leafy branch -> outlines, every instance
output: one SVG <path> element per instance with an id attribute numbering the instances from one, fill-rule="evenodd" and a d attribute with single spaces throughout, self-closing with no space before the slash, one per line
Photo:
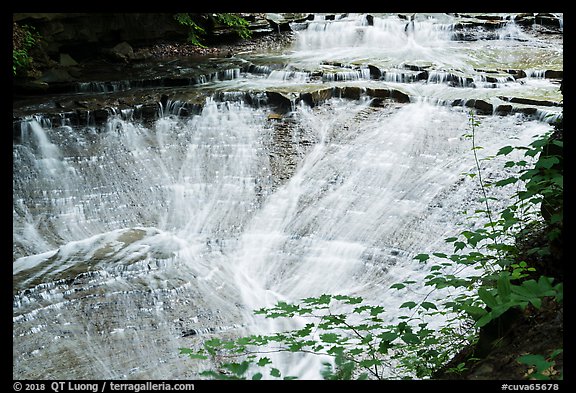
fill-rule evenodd
<path id="1" fill-rule="evenodd" d="M 13 76 L 19 75 L 31 68 L 33 60 L 32 56 L 30 54 L 30 50 L 38 44 L 40 36 L 33 26 L 25 25 L 20 26 L 16 23 L 13 23 Z"/>
<path id="2" fill-rule="evenodd" d="M 551 239 L 560 234 L 562 222 L 563 173 L 560 166 L 562 143 L 558 140 L 551 140 L 549 133 L 535 140 L 528 146 L 504 146 L 495 156 L 506 156 L 514 152 L 525 153 L 521 159 L 507 161 L 504 167 L 517 170 L 510 177 L 488 184 L 483 181 L 475 132 L 480 123 L 470 112 L 472 148 L 485 209 L 478 212 L 486 215 L 488 222 L 481 228 L 463 231 L 457 236 L 446 238 L 445 242 L 453 245 L 454 253 L 417 254 L 414 259 L 429 265 L 429 272 L 422 285 L 431 289 L 420 300 L 408 299 L 400 305 L 396 322 L 388 322 L 384 306 L 367 304 L 361 297 L 324 294 L 320 296 L 303 299 L 298 303 L 279 302 L 273 307 L 256 310 L 255 314 L 269 319 L 298 317 L 310 322 L 299 329 L 267 335 L 255 335 L 226 341 L 215 338 L 205 341 L 202 348 L 196 351 L 182 347 L 181 353 L 195 359 L 212 359 L 213 363 L 220 364 L 219 369 L 204 371 L 201 376 L 222 379 L 247 379 L 252 371 L 252 380 L 264 377 L 261 367 L 267 368 L 269 377 L 282 378 L 281 370 L 272 367 L 270 359 L 261 355 L 285 352 L 331 356 L 333 363 L 325 362 L 321 375 L 326 379 L 342 379 L 429 378 L 465 346 L 475 342 L 481 329 L 511 309 L 542 308 L 544 298 L 563 303 L 563 284 L 550 277 L 538 274 L 537 269 L 521 258 L 515 239 L 539 219 L 534 213 L 538 206 L 547 213 L 547 222 L 558 230 L 548 233 Z M 489 202 L 488 187 L 502 187 L 513 184 L 517 186 L 512 202 L 496 216 Z M 390 290 L 407 291 L 417 282 L 410 280 L 391 284 Z M 519 362 L 535 362 L 538 373 L 542 374 L 546 359 L 521 357 Z M 543 149 L 551 143 L 560 153 L 542 155 Z M 242 358 L 242 362 L 221 362 L 231 358 Z M 440 317 L 444 322 L 439 328 L 432 328 Z M 462 363 L 452 370 L 463 370 L 467 365 Z M 533 251 L 545 253 L 540 247 Z"/>
<path id="3" fill-rule="evenodd" d="M 241 39 L 247 39 L 252 36 L 252 32 L 249 28 L 249 22 L 245 19 L 237 14 L 227 13 L 203 14 L 176 13 L 173 18 L 180 24 L 188 29 L 188 41 L 193 45 L 205 48 L 206 46 L 203 42 L 206 37 L 212 32 L 215 26 L 219 25 L 231 28 Z"/>

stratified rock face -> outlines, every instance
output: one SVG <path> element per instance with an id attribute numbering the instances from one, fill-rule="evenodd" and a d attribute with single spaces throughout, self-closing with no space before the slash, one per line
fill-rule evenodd
<path id="1" fill-rule="evenodd" d="M 172 13 L 48 13 L 15 13 L 14 20 L 19 23 L 34 26 L 43 39 L 46 51 L 50 54 L 59 53 L 64 49 L 72 53 L 82 53 L 88 56 L 92 48 L 99 48 L 112 47 L 125 40 L 133 45 L 160 39 L 185 40 L 188 32 L 176 21 Z"/>
<path id="2" fill-rule="evenodd" d="M 82 58 L 94 56 L 100 50 L 110 51 L 114 54 L 120 55 L 120 60 L 133 56 L 125 45 L 130 45 L 135 48 L 153 43 L 174 42 L 187 42 L 189 31 L 187 27 L 180 24 L 174 17 L 175 13 L 15 13 L 13 17 L 14 21 L 19 24 L 33 26 L 42 38 L 43 50 L 52 58 L 57 59 L 60 52 L 69 54 L 74 58 Z M 311 14 L 241 14 L 249 23 L 248 29 L 255 35 L 267 34 L 290 30 L 290 22 L 302 22 L 308 18 Z M 214 36 L 205 38 L 215 40 L 225 40 L 233 37 L 238 38 L 235 29 L 224 26 L 215 26 L 210 34 Z M 119 43 L 123 47 L 116 47 Z"/>

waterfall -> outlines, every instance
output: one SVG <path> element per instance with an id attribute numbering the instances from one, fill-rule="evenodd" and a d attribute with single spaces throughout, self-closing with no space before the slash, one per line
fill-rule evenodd
<path id="1" fill-rule="evenodd" d="M 477 181 L 463 175 L 475 168 L 468 133 L 468 108 L 444 103 L 479 98 L 491 102 L 517 92 L 542 92 L 553 96 L 554 83 L 533 71 L 524 84 L 511 77 L 496 75 L 493 84 L 478 78 L 476 70 L 493 61 L 495 47 L 513 42 L 529 52 L 534 49 L 528 37 L 516 41 L 518 26 L 503 29 L 500 42 L 453 42 L 453 21 L 445 15 L 416 15 L 406 30 L 407 20 L 396 15 L 375 15 L 369 24 L 365 15 L 349 15 L 336 20 L 313 19 L 296 32 L 294 45 L 273 62 L 287 64 L 285 69 L 258 67 L 269 71 L 246 75 L 238 67 L 203 82 L 205 98 L 198 113 L 182 116 L 183 101 L 168 100 L 158 119 L 147 125 L 132 119 L 130 112 L 112 114 L 105 129 L 51 124 L 29 117 L 13 147 L 13 377 L 19 379 L 194 379 L 209 365 L 179 356 L 179 347 L 198 348 L 206 337 L 232 338 L 245 334 L 267 333 L 298 326 L 302 320 L 266 320 L 253 314 L 255 309 L 327 293 L 359 296 L 384 306 L 393 321 L 404 299 L 389 286 L 405 279 L 422 283 L 428 268 L 412 258 L 419 253 L 450 251 L 443 240 L 472 225 L 461 212 L 480 207 Z M 493 155 L 504 145 L 525 145 L 551 128 L 547 122 L 518 113 L 505 116 L 481 116 L 477 136 L 484 158 Z M 377 105 L 369 99 L 350 99 L 335 95 L 312 107 L 294 99 L 290 112 L 280 115 L 265 100 L 267 89 L 294 97 L 323 85 L 334 86 L 347 86 L 384 89 L 397 88 L 408 93 L 411 102 L 382 101 Z M 283 374 L 318 380 L 323 357 L 308 356 L 278 356 L 272 358 Z M 492 181 L 508 176 L 499 158 L 482 162 L 487 179 Z M 417 65 L 428 72 L 428 78 L 407 78 L 407 65 Z M 540 64 L 525 66 L 523 53 L 519 69 L 542 70 L 547 52 L 541 48 Z M 494 197 L 504 205 L 514 190 L 498 189 Z M 381 78 L 371 78 L 369 65 L 384 71 Z"/>

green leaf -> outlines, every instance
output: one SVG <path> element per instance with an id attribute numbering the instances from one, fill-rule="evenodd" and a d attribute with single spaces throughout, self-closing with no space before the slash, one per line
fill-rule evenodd
<path id="1" fill-rule="evenodd" d="M 563 350 L 564 349 L 560 348 L 555 350 L 550 354 L 550 359 L 553 359 L 557 356 L 563 352 Z"/>
<path id="2" fill-rule="evenodd" d="M 292 352 L 297 352 L 301 350 L 305 345 L 304 343 L 300 342 L 293 342 L 295 343 L 291 343 L 288 347 L 288 350 Z"/>
<path id="3" fill-rule="evenodd" d="M 542 137 L 537 139 L 530 143 L 530 146 L 532 146 L 536 148 L 536 150 L 545 146 L 548 142 L 549 141 L 548 136 L 542 136 Z"/>
<path id="4" fill-rule="evenodd" d="M 488 312 L 483 308 L 477 306 L 467 305 L 463 304 L 465 305 L 460 305 L 460 308 L 468 314 L 472 319 L 476 321 L 478 320 Z"/>
<path id="5" fill-rule="evenodd" d="M 200 373 L 201 376 L 211 377 L 212 379 L 219 380 L 235 380 L 242 379 L 237 376 L 233 376 L 218 372 L 210 370 L 208 370 Z"/>
<path id="6" fill-rule="evenodd" d="M 336 300 L 338 300 L 344 302 L 345 304 L 349 304 L 353 305 L 354 304 L 358 304 L 362 302 L 364 298 L 360 297 L 356 297 L 344 295 L 335 295 L 332 297 Z"/>
<path id="7" fill-rule="evenodd" d="M 200 353 L 196 352 L 189 348 L 180 348 L 180 354 L 189 356 L 192 359 L 197 359 L 204 360 L 209 358 L 207 356 Z"/>
<path id="8" fill-rule="evenodd" d="M 544 371 L 555 365 L 555 362 L 551 362 L 546 360 L 545 356 L 538 354 L 526 354 L 528 355 L 523 355 L 517 358 L 517 362 L 531 366 L 535 366 L 538 372 Z"/>
<path id="9" fill-rule="evenodd" d="M 412 259 L 415 259 L 421 262 L 424 262 L 426 261 L 431 257 L 427 254 L 418 254 Z"/>
<path id="10" fill-rule="evenodd" d="M 552 284 L 554 280 L 554 278 L 546 276 L 540 276 L 538 280 L 538 286 L 543 290 L 552 290 L 553 288 Z"/>
<path id="11" fill-rule="evenodd" d="M 248 369 L 250 363 L 247 361 L 245 361 L 241 363 L 230 363 L 224 364 L 221 366 L 229 370 L 234 374 L 239 376 L 244 374 Z"/>
<path id="12" fill-rule="evenodd" d="M 329 354 L 337 357 L 337 358 L 342 356 L 344 352 L 344 347 L 338 346 L 334 346 L 332 347 L 326 351 Z"/>
<path id="13" fill-rule="evenodd" d="M 337 343 L 339 340 L 339 335 L 338 335 L 334 333 L 324 333 L 326 334 L 321 334 L 320 337 L 321 341 L 325 342 L 326 343 Z"/>
<path id="14" fill-rule="evenodd" d="M 197 354 L 195 354 L 191 353 L 187 355 L 192 359 L 195 359 L 204 360 L 208 359 L 208 357 L 204 355 L 195 353 Z"/>
<path id="15" fill-rule="evenodd" d="M 508 302 L 510 298 L 511 292 L 510 278 L 508 274 L 503 274 L 507 272 L 502 272 L 499 277 L 497 283 L 497 288 L 498 296 L 500 296 L 501 297 L 503 302 Z"/>
<path id="16" fill-rule="evenodd" d="M 507 146 L 500 148 L 496 155 L 506 155 L 510 153 L 514 150 L 514 147 L 510 146 Z"/>
<path id="17" fill-rule="evenodd" d="M 552 168 L 555 164 L 559 163 L 559 159 L 554 156 L 550 156 L 552 157 L 540 157 L 540 158 L 536 164 L 535 167 L 540 168 L 544 168 L 548 169 Z"/>
<path id="18" fill-rule="evenodd" d="M 400 283 L 397 283 L 390 286 L 390 289 L 402 289 L 406 287 L 404 284 Z"/>
<path id="19" fill-rule="evenodd" d="M 419 338 L 416 334 L 409 332 L 405 332 L 401 337 L 401 338 L 405 343 L 410 344 L 418 344 L 421 342 L 420 337 Z"/>
<path id="20" fill-rule="evenodd" d="M 382 363 L 380 360 L 376 359 L 367 359 L 359 362 L 360 367 L 369 368 L 377 365 L 381 365 Z"/>
<path id="21" fill-rule="evenodd" d="M 204 345 L 208 347 L 219 347 L 222 343 L 223 342 L 219 339 L 217 338 L 213 338 L 206 341 L 205 341 Z"/>
<path id="22" fill-rule="evenodd" d="M 405 302 L 399 307 L 402 308 L 407 308 L 411 309 L 417 306 L 417 304 L 416 303 L 412 301 L 407 301 L 409 302 Z"/>
<path id="23" fill-rule="evenodd" d="M 478 290 L 478 294 L 480 298 L 488 307 L 493 308 L 497 307 L 498 303 L 497 299 L 485 288 L 479 288 Z"/>
<path id="24" fill-rule="evenodd" d="M 524 286 L 520 285 L 512 285 L 511 287 L 511 291 L 515 294 L 520 296 L 526 299 L 528 299 L 534 296 L 534 293 Z"/>
<path id="25" fill-rule="evenodd" d="M 542 305 L 542 300 L 541 298 L 533 297 L 529 299 L 529 301 L 536 309 L 540 309 Z"/>
<path id="26" fill-rule="evenodd" d="M 331 295 L 324 294 L 319 297 L 314 297 L 302 299 L 303 302 L 307 304 L 314 305 L 328 305 L 331 301 Z"/>
<path id="27" fill-rule="evenodd" d="M 465 248 L 466 246 L 467 245 L 463 242 L 459 241 L 454 243 L 454 251 L 456 252 Z"/>
<path id="28" fill-rule="evenodd" d="M 481 318 L 476 321 L 475 326 L 477 326 L 479 328 L 483 327 L 493 319 L 493 316 L 491 312 L 487 312 L 489 313 L 484 314 Z"/>
<path id="29" fill-rule="evenodd" d="M 498 187 L 516 183 L 518 180 L 518 178 L 514 177 L 509 177 L 509 178 L 501 180 L 498 181 L 494 183 L 495 186 L 499 186 Z"/>
<path id="30" fill-rule="evenodd" d="M 277 368 L 272 368 L 270 371 L 270 375 L 274 377 L 280 378 L 281 377 L 281 373 L 280 372 Z"/>
<path id="31" fill-rule="evenodd" d="M 429 309 L 433 309 L 437 310 L 437 306 L 434 304 L 430 302 L 422 302 L 421 305 L 424 309 L 429 310 Z"/>
<path id="32" fill-rule="evenodd" d="M 372 308 L 371 306 L 370 315 L 372 316 L 376 316 L 384 312 L 386 312 L 385 311 L 384 307 L 380 306 L 373 306 Z"/>
<path id="33" fill-rule="evenodd" d="M 380 333 L 377 337 L 384 341 L 391 342 L 398 338 L 398 334 L 394 332 L 386 331 L 387 332 Z"/>
<path id="34" fill-rule="evenodd" d="M 261 380 L 263 376 L 262 373 L 258 372 L 256 373 L 252 376 L 252 380 Z"/>
<path id="35" fill-rule="evenodd" d="M 263 357 L 262 359 L 261 357 L 257 363 L 259 367 L 260 366 L 262 367 L 272 363 L 271 359 L 267 357 Z"/>
<path id="36" fill-rule="evenodd" d="M 389 341 L 383 340 L 379 343 L 378 348 L 378 352 L 382 354 L 387 354 L 389 349 L 393 346 L 391 342 Z"/>
<path id="37" fill-rule="evenodd" d="M 369 310 L 371 307 L 372 306 L 364 305 L 359 307 L 354 308 L 353 313 L 357 313 L 360 314 L 364 312 Z M 402 285 L 401 283 L 400 285 Z"/>
<path id="38" fill-rule="evenodd" d="M 361 343 L 364 344 L 370 344 L 374 338 L 372 334 L 367 334 L 366 336 L 361 339 Z"/>

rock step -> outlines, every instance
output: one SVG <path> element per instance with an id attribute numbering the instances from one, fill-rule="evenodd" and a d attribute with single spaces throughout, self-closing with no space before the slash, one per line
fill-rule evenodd
<path id="1" fill-rule="evenodd" d="M 35 113 L 35 117 L 40 118 L 47 124 L 53 126 L 93 127 L 100 131 L 107 131 L 109 120 L 115 117 L 140 122 L 148 126 L 160 117 L 171 115 L 185 118 L 202 112 L 207 93 L 189 89 L 184 91 L 173 90 L 171 94 L 130 96 L 129 101 L 126 97 L 112 99 L 108 102 L 73 100 L 57 102 L 56 107 L 46 113 Z M 270 119 L 280 119 L 294 110 L 296 106 L 302 104 L 312 107 L 318 106 L 333 98 L 356 100 L 368 99 L 371 106 L 382 106 L 388 103 L 408 103 L 415 100 L 404 91 L 394 88 L 366 88 L 354 86 L 333 86 L 314 89 L 304 92 L 263 91 L 257 92 L 224 92 L 212 94 L 213 99 L 220 102 L 233 101 L 242 101 L 254 107 L 270 107 L 274 113 L 269 116 Z M 500 96 L 501 104 L 495 106 L 486 100 L 478 99 L 456 99 L 438 102 L 439 105 L 468 107 L 483 115 L 508 115 L 516 113 L 523 113 L 530 116 L 538 116 L 539 107 L 562 107 L 562 103 L 550 101 Z M 21 123 L 28 120 L 31 115 L 15 116 L 13 118 L 13 140 L 18 142 L 21 132 Z"/>
<path id="2" fill-rule="evenodd" d="M 15 92 L 23 95 L 41 91 L 44 94 L 89 93 L 106 93 L 148 88 L 197 86 L 212 82 L 237 79 L 248 75 L 263 75 L 270 76 L 274 71 L 277 78 L 284 76 L 286 80 L 296 76 L 305 78 L 305 82 L 321 81 L 325 82 L 368 79 L 403 83 L 411 83 L 423 81 L 430 83 L 445 83 L 453 87 L 481 87 L 485 88 L 496 87 L 498 83 L 512 82 L 527 77 L 535 77 L 549 79 L 563 79 L 563 70 L 548 69 L 536 71 L 517 69 L 475 69 L 476 75 L 470 75 L 458 70 L 435 70 L 429 65 L 402 64 L 384 69 L 372 64 L 356 65 L 333 63 L 321 63 L 331 66 L 331 70 L 324 71 L 288 70 L 274 70 L 270 67 L 249 63 L 212 66 L 222 69 L 200 70 L 184 75 L 173 72 L 148 78 L 105 81 L 79 81 L 63 71 L 58 74 L 48 72 L 40 79 L 15 86 Z"/>

